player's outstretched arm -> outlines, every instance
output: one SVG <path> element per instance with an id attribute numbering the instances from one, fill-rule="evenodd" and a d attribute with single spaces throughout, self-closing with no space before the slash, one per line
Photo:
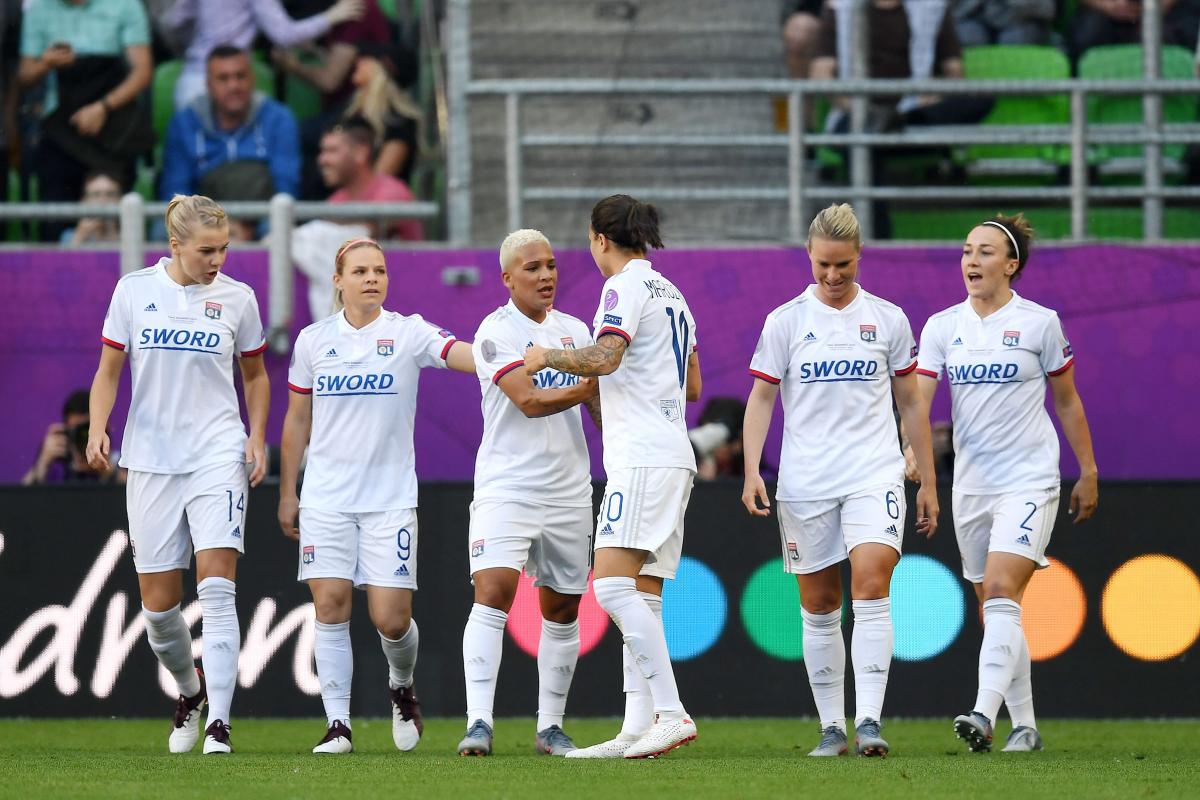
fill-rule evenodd
<path id="1" fill-rule="evenodd" d="M 598 392 L 584 402 L 584 404 L 591 418 L 597 429 L 602 430 L 603 428 L 602 406 L 600 396 Z"/>
<path id="2" fill-rule="evenodd" d="M 111 449 L 110 441 L 106 430 L 118 389 L 121 371 L 124 365 L 126 357 L 125 351 L 104 344 L 101 353 L 100 362 L 91 387 L 89 397 L 89 431 L 85 454 L 89 466 L 95 470 L 107 472 L 113 469 L 108 460 Z"/>
<path id="3" fill-rule="evenodd" d="M 243 381 L 243 390 L 249 425 L 249 434 L 246 445 L 246 461 L 254 465 L 249 478 L 249 486 L 256 487 L 266 474 L 267 464 L 265 443 L 266 427 L 269 410 L 269 379 L 265 368 L 263 356 L 259 355 L 238 358 Z"/>
<path id="4" fill-rule="evenodd" d="M 1095 460 L 1090 432 L 1082 402 L 1075 385 L 1073 367 L 1060 374 L 1049 377 L 1055 410 L 1066 438 L 1074 453 L 1080 468 L 1080 476 L 1072 490 L 1069 509 L 1077 524 L 1093 516 L 1098 503 L 1098 469 Z"/>
<path id="5" fill-rule="evenodd" d="M 299 540 L 298 521 L 299 498 L 296 491 L 300 463 L 311 435 L 312 415 L 312 395 L 293 391 L 289 395 L 289 403 L 283 426 L 281 448 L 280 498 L 277 515 L 284 535 L 293 539 Z"/>
<path id="6" fill-rule="evenodd" d="M 916 500 L 917 532 L 931 538 L 938 527 L 939 506 L 932 449 L 932 441 L 929 417 L 930 407 L 925 395 L 918 383 L 918 376 L 911 372 L 904 375 L 897 375 L 892 378 L 892 389 L 904 431 L 909 439 L 916 462 L 920 485 Z"/>
<path id="7" fill-rule="evenodd" d="M 454 371 L 475 375 L 476 371 L 472 352 L 471 343 L 457 340 L 451 347 L 446 357 L 447 366 Z"/>
<path id="8" fill-rule="evenodd" d="M 595 344 L 579 349 L 547 349 L 537 345 L 532 346 L 526 350 L 525 367 L 526 374 L 533 375 L 547 367 L 583 377 L 596 377 L 611 374 L 620 366 L 624 353 L 628 346 L 627 340 L 621 336 L 612 333 L 602 335 Z"/>
<path id="9" fill-rule="evenodd" d="M 534 418 L 549 416 L 564 411 L 587 401 L 596 395 L 599 388 L 595 379 L 583 378 L 574 386 L 549 389 L 540 389 L 534 386 L 527 375 L 523 371 L 514 370 L 503 375 L 497 385 L 517 408 L 527 417 Z"/>
<path id="10" fill-rule="evenodd" d="M 760 474 L 761 457 L 779 389 L 778 385 L 756 378 L 750 394 L 747 400 L 743 426 L 744 482 L 742 502 L 752 516 L 770 516 L 770 503 L 765 484 Z"/>
<path id="11" fill-rule="evenodd" d="M 699 360 L 697 352 L 693 351 L 689 356 L 688 360 L 685 397 L 687 402 L 696 402 L 700 399 L 702 391 L 702 379 Z"/>

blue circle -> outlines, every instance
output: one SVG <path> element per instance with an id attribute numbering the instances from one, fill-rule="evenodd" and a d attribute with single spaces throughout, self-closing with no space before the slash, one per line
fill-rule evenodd
<path id="1" fill-rule="evenodd" d="M 663 620 L 666 640 L 672 661 L 682 661 L 697 657 L 711 648 L 720 637 L 726 622 L 728 601 L 722 583 L 713 571 L 703 563 L 683 555 L 674 580 L 664 581 L 663 604 Z"/>
<path id="2" fill-rule="evenodd" d="M 919 661 L 933 658 L 949 647 L 958 636 L 964 621 L 964 602 L 962 590 L 952 572 L 939 561 L 925 555 L 906 555 L 900 560 L 891 580 L 891 605 L 895 636 L 894 643 L 894 658 L 906 661 Z"/>

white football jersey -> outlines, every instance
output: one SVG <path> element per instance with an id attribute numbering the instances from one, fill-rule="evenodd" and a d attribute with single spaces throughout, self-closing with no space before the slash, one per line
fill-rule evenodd
<path id="1" fill-rule="evenodd" d="M 384 310 L 372 323 L 355 330 L 341 311 L 303 329 L 297 338 L 289 371 L 289 390 L 312 395 L 312 427 L 300 507 L 357 514 L 417 507 L 417 486 L 413 440 L 419 372 L 422 367 L 444 368 L 449 351 L 455 340 L 452 334 L 424 321 L 420 315 L 407 316 Z"/>
<path id="2" fill-rule="evenodd" d="M 244 462 L 246 437 L 233 380 L 234 352 L 243 357 L 259 355 L 267 348 L 255 294 L 249 286 L 220 273 L 212 284 L 181 286 L 166 273 L 170 258 L 162 258 L 157 265 L 128 274 L 118 281 L 102 329 L 102 343 L 127 352 L 132 379 L 132 396 L 121 448 L 120 466 L 131 470 L 165 474 L 183 474 L 224 462 Z"/>
<path id="3" fill-rule="evenodd" d="M 476 461 L 474 500 L 517 500 L 555 506 L 591 506 L 590 464 L 578 406 L 542 418 L 529 418 L 517 408 L 499 386 L 499 381 L 513 371 L 519 375 L 508 379 L 531 380 L 537 389 L 555 389 L 579 384 L 580 377 L 546 367 L 531 379 L 524 372 L 524 352 L 532 343 L 553 349 L 585 347 L 592 343 L 591 332 L 579 319 L 552 309 L 540 325 L 523 314 L 511 300 L 484 319 L 475 334 L 472 349 L 481 390 L 484 430 Z"/>
<path id="4" fill-rule="evenodd" d="M 954 451 L 954 490 L 966 494 L 987 494 L 1053 487 L 1059 484 L 1059 441 L 1046 409 L 1046 376 L 1063 373 L 1073 362 L 1072 350 L 1056 312 L 1014 294 L 1006 306 L 981 319 L 967 300 L 930 317 L 922 333 L 919 373 L 939 379 L 944 371 L 949 378 L 951 396 Z"/>
<path id="5" fill-rule="evenodd" d="M 781 386 L 784 415 L 784 432 L 776 498 L 785 502 L 838 498 L 873 487 L 902 482 L 904 467 L 893 410 L 890 379 L 916 369 L 917 351 L 908 321 L 901 308 L 858 287 L 856 297 L 841 311 L 817 299 L 812 284 L 802 294 L 769 313 L 749 368 L 752 376 Z"/>
<path id="6" fill-rule="evenodd" d="M 681 292 L 644 259 L 633 259 L 605 282 L 594 322 L 595 340 L 606 334 L 619 335 L 629 343 L 619 368 L 611 374 L 599 378 L 603 417 L 604 466 L 607 474 L 623 468 L 662 467 L 696 469 L 695 456 L 687 435 L 685 387 L 689 355 L 696 349 L 696 322 Z"/>

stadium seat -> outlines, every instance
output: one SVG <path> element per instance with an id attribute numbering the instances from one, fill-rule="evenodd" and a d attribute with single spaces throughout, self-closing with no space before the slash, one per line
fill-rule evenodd
<path id="1" fill-rule="evenodd" d="M 972 226 L 1000 211 L 1010 214 L 1022 209 L 1035 229 L 1037 242 L 1069 238 L 1071 234 L 1070 209 L 1062 205 L 1031 207 L 968 206 L 951 208 L 938 206 L 921 207 L 897 204 L 891 212 L 894 239 L 912 241 L 943 241 L 965 236 Z M 1138 240 L 1142 238 L 1142 211 L 1140 206 L 1129 205 L 1091 206 L 1088 211 L 1088 238 L 1093 239 L 1115 239 Z M 1200 208 L 1176 206 L 1164 208 L 1163 238 L 1170 240 L 1195 240 L 1200 226 Z"/>
<path id="2" fill-rule="evenodd" d="M 1139 45 L 1110 45 L 1092 48 L 1085 52 L 1079 61 L 1079 77 L 1084 79 L 1137 80 L 1143 76 L 1142 49 Z M 1105 179 L 1134 177 L 1139 183 L 1143 170 L 1143 153 L 1141 145 L 1103 144 L 1090 148 L 1089 160 L 1098 166 L 1100 178 Z M 1101 95 L 1088 97 L 1088 125 L 1135 124 L 1143 122 L 1142 94 Z M 1194 76 L 1193 54 L 1185 48 L 1165 45 L 1162 52 L 1161 73 L 1165 79 L 1188 79 Z M 1162 113 L 1163 123 L 1193 123 L 1197 117 L 1196 95 L 1163 95 Z M 1182 160 L 1186 146 L 1177 144 L 1163 146 L 1164 173 L 1177 177 L 1183 174 Z"/>
<path id="3" fill-rule="evenodd" d="M 1022 79 L 1055 80 L 1070 78 L 1070 66 L 1065 56 L 1057 48 L 1026 45 L 997 45 L 965 48 L 963 54 L 965 76 L 969 79 Z M 976 145 L 965 148 L 964 155 L 971 182 L 991 182 L 995 179 L 1018 177 L 1027 184 L 1032 176 L 1046 182 L 1054 181 L 1060 165 L 1069 159 L 1069 150 L 1062 145 Z M 998 96 L 992 110 L 981 124 L 986 125 L 1052 125 L 1069 123 L 1069 99 L 1064 95 L 1038 95 L 1034 96 Z"/>

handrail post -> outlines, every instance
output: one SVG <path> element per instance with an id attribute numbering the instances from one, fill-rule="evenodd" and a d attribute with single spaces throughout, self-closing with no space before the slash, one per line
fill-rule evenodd
<path id="1" fill-rule="evenodd" d="M 294 312 L 294 275 L 291 254 L 291 242 L 294 223 L 294 200 L 289 194 L 279 193 L 271 197 L 269 212 L 270 235 L 268 257 L 269 273 L 267 342 L 273 352 L 279 354 L 286 353 L 289 348 L 289 328 Z"/>
<path id="2" fill-rule="evenodd" d="M 522 228 L 522 204 L 523 196 L 522 173 L 522 159 L 520 104 L 521 94 L 514 91 L 505 95 L 505 173 L 508 228 L 510 232 Z"/>
<path id="3" fill-rule="evenodd" d="M 801 89 L 793 89 L 788 96 L 787 110 L 788 114 L 788 221 L 789 239 L 794 244 L 800 244 L 804 238 L 803 222 L 804 212 L 804 97 Z"/>
<path id="4" fill-rule="evenodd" d="M 140 194 L 131 191 L 120 199 L 119 233 L 120 249 L 120 268 L 122 276 L 145 267 L 145 224 L 144 201 Z"/>
<path id="5" fill-rule="evenodd" d="M 1070 109 L 1071 139 L 1070 147 L 1071 159 L 1070 171 L 1071 201 L 1071 238 L 1079 242 L 1087 237 L 1088 191 L 1088 176 L 1086 126 L 1086 95 L 1083 89 L 1076 88 L 1071 93 Z"/>
<path id="6" fill-rule="evenodd" d="M 1143 219 L 1143 240 L 1159 241 L 1163 234 L 1163 200 L 1161 192 L 1163 186 L 1162 137 L 1162 95 L 1152 91 L 1143 94 L 1143 150 L 1144 172 Z M 1149 0 L 1143 4 L 1142 19 L 1143 79 L 1154 80 L 1161 76 L 1162 4 L 1159 0 Z"/>
<path id="7" fill-rule="evenodd" d="M 865 145 L 853 145 L 850 149 L 850 170 L 851 196 L 855 203 L 855 210 L 865 239 L 873 239 L 875 234 L 874 206 L 872 202 L 864 197 L 862 192 L 870 188 L 873 182 L 872 167 L 873 147 Z M 856 80 L 861 80 L 869 77 L 867 55 L 870 49 L 870 0 L 847 0 L 852 3 L 853 51 L 851 55 L 852 77 Z M 870 99 L 869 95 L 858 93 L 851 98 L 851 117 L 850 131 L 855 134 L 862 134 L 866 128 Z"/>
<path id="8" fill-rule="evenodd" d="M 447 211 L 449 240 L 460 247 L 469 244 L 472 238 L 471 155 L 469 105 L 466 89 L 470 76 L 470 0 L 448 0 L 446 9 L 447 53 L 447 106 L 448 128 L 447 165 Z"/>

